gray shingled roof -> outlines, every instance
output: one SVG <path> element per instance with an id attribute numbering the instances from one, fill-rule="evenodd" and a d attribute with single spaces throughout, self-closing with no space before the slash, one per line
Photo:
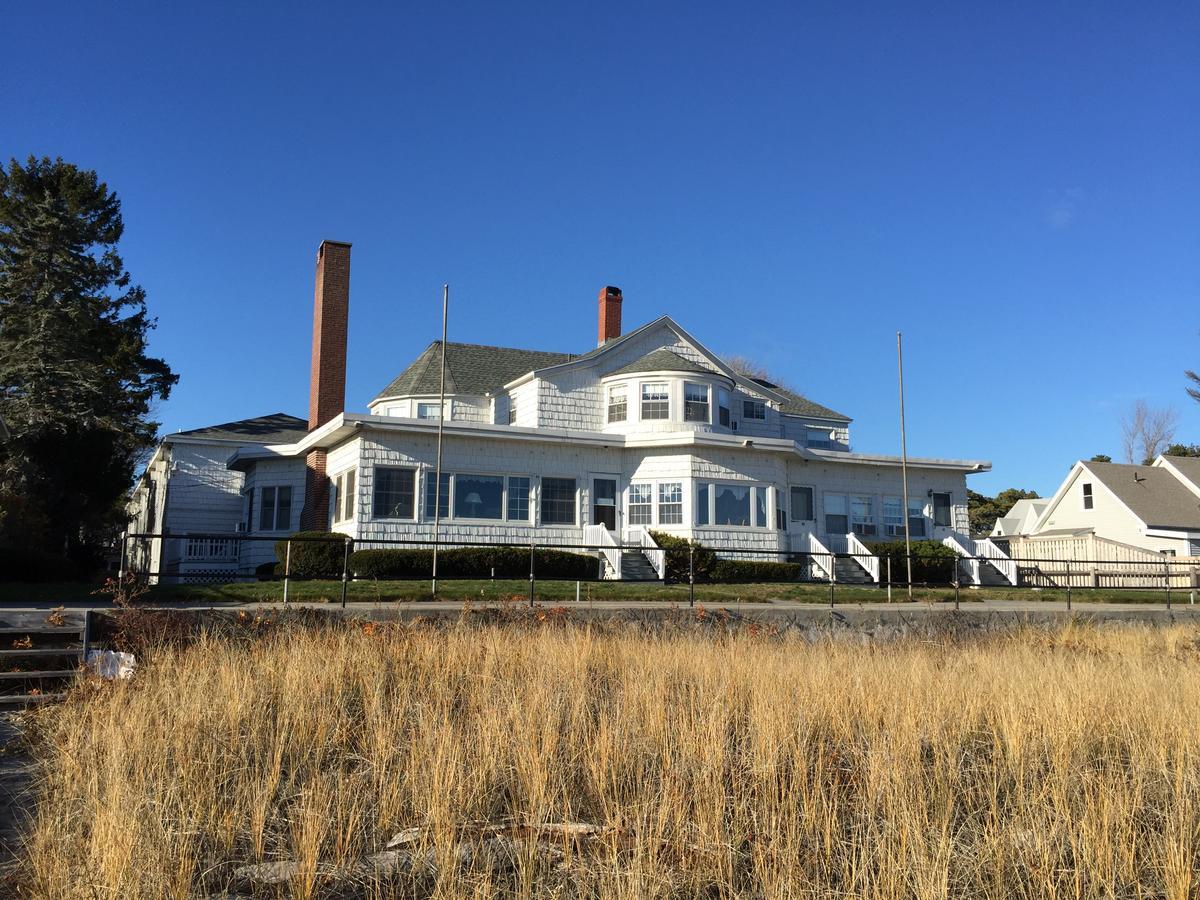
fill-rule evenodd
<path id="1" fill-rule="evenodd" d="M 711 374 L 711 370 L 683 357 L 671 350 L 664 348 L 660 348 L 649 353 L 629 364 L 609 374 L 614 375 L 621 375 L 657 371 L 690 372 L 707 373 Z"/>
<path id="2" fill-rule="evenodd" d="M 1200 529 L 1200 500 L 1179 482 L 1178 478 L 1165 468 L 1111 463 L 1087 462 L 1085 467 L 1148 526 L 1156 527 Z"/>
<path id="3" fill-rule="evenodd" d="M 565 362 L 573 358 L 569 354 L 446 342 L 446 393 L 481 395 L 499 388 L 505 384 L 533 370 Z M 440 390 L 440 371 L 441 341 L 433 341 L 422 354 L 376 396 L 375 400 L 394 396 L 437 395 Z"/>
<path id="4" fill-rule="evenodd" d="M 849 417 L 814 402 L 794 392 L 763 379 L 752 378 L 748 380 L 779 394 L 785 398 L 780 407 L 782 412 L 786 414 L 831 419 L 846 422 L 852 421 Z"/>
<path id="5" fill-rule="evenodd" d="M 275 414 L 179 432 L 165 437 L 182 436 L 248 443 L 274 444 L 291 443 L 300 440 L 308 433 L 308 420 L 282 413 Z"/>
<path id="6" fill-rule="evenodd" d="M 1192 457 L 1166 456 L 1165 459 L 1181 473 L 1183 477 L 1198 487 L 1200 487 L 1200 458 Z"/>

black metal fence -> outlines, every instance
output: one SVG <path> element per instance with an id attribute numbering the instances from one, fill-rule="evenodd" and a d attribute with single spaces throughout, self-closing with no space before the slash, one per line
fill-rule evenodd
<path id="1" fill-rule="evenodd" d="M 345 605 L 348 584 L 356 578 L 351 556 L 356 549 L 405 549 L 441 552 L 462 548 L 508 548 L 528 553 L 528 599 L 534 605 L 539 577 L 538 551 L 555 550 L 596 557 L 596 566 L 588 576 L 580 572 L 566 580 L 582 583 L 619 580 L 622 553 L 662 554 L 654 571 L 659 582 L 688 586 L 688 602 L 694 605 L 696 584 L 803 582 L 828 586 L 829 606 L 835 605 L 839 588 L 872 588 L 887 592 L 889 601 L 894 591 L 910 593 L 913 588 L 953 589 L 955 609 L 959 606 L 962 590 L 980 587 L 1000 597 L 1014 589 L 1062 591 L 1069 610 L 1075 596 L 1100 589 L 1160 593 L 1168 609 L 1182 592 L 1192 604 L 1200 587 L 1200 560 L 1165 556 L 1153 561 L 1005 559 L 959 555 L 935 557 L 891 553 L 882 559 L 862 553 L 813 552 L 712 545 L 651 549 L 638 544 L 532 541 L 528 543 L 404 538 L 357 540 L 350 537 L 310 536 L 279 537 L 237 533 L 133 534 L 121 535 L 120 570 L 144 578 L 216 583 L 263 579 L 242 562 L 247 547 L 259 544 L 283 545 L 282 559 L 276 564 L 284 602 L 288 602 L 291 582 L 306 579 L 292 567 L 292 548 L 304 544 L 334 545 L 340 552 L 340 571 L 328 576 L 340 581 L 341 603 Z M 735 561 L 785 562 L 795 564 L 767 577 L 758 569 L 754 578 L 722 576 L 697 565 L 697 554 L 714 554 L 717 558 Z M 437 572 L 435 561 L 428 572 L 407 575 L 407 580 L 429 580 L 436 596 L 438 581 L 489 579 L 489 572 L 446 574 Z M 179 542 L 184 552 L 168 566 L 150 564 L 157 546 L 161 563 L 165 541 Z M 921 576 L 909 580 L 909 558 Z M 513 575 L 497 577 L 493 568 L 491 580 L 512 581 Z M 565 580 L 551 575 L 546 580 Z"/>

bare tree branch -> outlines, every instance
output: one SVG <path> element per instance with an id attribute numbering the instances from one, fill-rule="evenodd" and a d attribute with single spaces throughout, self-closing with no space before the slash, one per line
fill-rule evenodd
<path id="1" fill-rule="evenodd" d="M 1138 399 L 1121 419 L 1122 445 L 1126 463 L 1142 462 L 1148 464 L 1171 444 L 1178 426 L 1179 416 L 1178 411 L 1172 407 L 1153 408 L 1143 399 Z"/>

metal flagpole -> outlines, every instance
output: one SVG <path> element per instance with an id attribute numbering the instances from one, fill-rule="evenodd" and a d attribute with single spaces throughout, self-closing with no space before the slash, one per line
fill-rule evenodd
<path id="1" fill-rule="evenodd" d="M 907 595 L 910 602 L 913 598 L 911 543 L 909 517 L 909 495 L 907 462 L 905 413 L 903 375 L 902 339 L 901 332 L 897 331 L 898 373 L 899 377 L 900 425 L 902 449 L 902 477 L 904 500 L 904 528 L 907 570 Z"/>
<path id="2" fill-rule="evenodd" d="M 448 301 L 448 284 L 443 285 L 443 320 L 441 350 L 439 404 L 435 478 L 435 504 L 432 572 L 432 594 L 436 595 L 437 589 L 438 555 L 440 531 L 440 509 L 442 485 L 441 480 L 445 403 L 446 342 L 447 336 Z"/>

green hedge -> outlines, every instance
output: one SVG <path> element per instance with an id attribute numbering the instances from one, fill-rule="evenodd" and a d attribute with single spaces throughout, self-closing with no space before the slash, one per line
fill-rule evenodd
<path id="1" fill-rule="evenodd" d="M 912 578 L 915 583 L 947 584 L 953 580 L 958 554 L 951 548 L 935 540 L 917 540 L 911 542 L 913 559 Z M 892 559 L 891 575 L 893 584 L 907 582 L 907 567 L 905 557 L 905 545 L 902 540 L 867 543 L 868 549 L 881 560 L 880 579 L 886 581 L 888 557 Z"/>
<path id="2" fill-rule="evenodd" d="M 333 532 L 319 531 L 310 531 L 291 534 L 290 575 L 302 578 L 340 578 L 343 572 L 345 535 Z M 287 558 L 287 538 L 275 542 L 275 550 L 278 563 L 274 571 L 282 576 Z M 304 538 L 327 538 L 323 541 L 299 540 Z"/>
<path id="3" fill-rule="evenodd" d="M 717 559 L 715 552 L 699 542 L 652 530 L 651 535 L 660 548 L 665 549 L 665 580 L 669 583 L 689 583 L 689 547 L 692 555 L 691 563 L 696 583 L 709 580 L 709 574 Z"/>
<path id="4" fill-rule="evenodd" d="M 764 561 L 717 559 L 708 572 L 705 580 L 715 583 L 762 583 L 799 581 L 804 576 L 805 566 L 799 563 Z"/>
<path id="5" fill-rule="evenodd" d="M 440 551 L 438 555 L 438 576 L 449 578 L 490 578 L 494 572 L 495 578 L 528 578 L 530 570 L 530 552 L 522 547 L 459 547 Z M 351 570 L 357 578 L 397 579 L 430 577 L 432 573 L 432 548 L 415 549 L 367 549 L 356 551 L 351 555 Z M 589 580 L 599 577 L 599 563 L 596 556 L 557 550 L 536 550 L 534 554 L 534 577 L 541 579 Z"/>

